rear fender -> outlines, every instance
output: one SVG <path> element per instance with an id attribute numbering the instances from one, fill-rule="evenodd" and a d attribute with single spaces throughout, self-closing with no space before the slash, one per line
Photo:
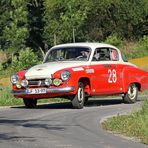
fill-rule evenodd
<path id="1" fill-rule="evenodd" d="M 144 91 L 142 90 L 148 89 L 148 72 L 146 72 L 142 70 L 135 67 L 127 67 L 129 68 L 125 68 L 123 71 L 123 91 L 124 93 L 127 92 L 128 88 L 130 84 L 135 83 L 137 86 L 139 91 Z"/>

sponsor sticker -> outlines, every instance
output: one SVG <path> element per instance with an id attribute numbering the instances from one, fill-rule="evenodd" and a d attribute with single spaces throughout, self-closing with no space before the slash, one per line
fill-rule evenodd
<path id="1" fill-rule="evenodd" d="M 94 69 L 86 69 L 86 73 L 94 73 Z"/>
<path id="2" fill-rule="evenodd" d="M 73 71 L 83 71 L 85 69 L 81 67 L 77 67 L 79 68 L 72 68 Z"/>

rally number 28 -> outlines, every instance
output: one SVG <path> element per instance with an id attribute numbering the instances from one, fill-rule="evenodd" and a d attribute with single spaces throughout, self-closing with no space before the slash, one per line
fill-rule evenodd
<path id="1" fill-rule="evenodd" d="M 109 77 L 108 79 L 108 83 L 116 83 L 117 81 L 117 74 L 115 69 L 111 70 L 110 68 L 108 71 Z"/>

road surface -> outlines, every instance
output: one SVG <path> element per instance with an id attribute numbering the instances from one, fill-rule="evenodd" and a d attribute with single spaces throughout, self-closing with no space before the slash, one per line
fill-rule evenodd
<path id="1" fill-rule="evenodd" d="M 105 118 L 112 115 L 125 113 L 130 111 L 135 110 L 141 105 L 142 101 L 140 101 L 135 104 L 123 104 L 121 100 L 116 99 L 110 100 L 102 100 L 90 100 L 85 108 L 81 110 L 72 109 L 71 103 L 56 103 L 43 105 L 39 105 L 37 109 L 25 109 L 24 107 L 0 108 L 0 148 L 146 148 L 147 146 L 126 138 L 109 133 L 101 128 L 100 121 Z"/>

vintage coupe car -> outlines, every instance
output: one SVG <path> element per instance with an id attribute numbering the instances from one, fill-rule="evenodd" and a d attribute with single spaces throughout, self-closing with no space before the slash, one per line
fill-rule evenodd
<path id="1" fill-rule="evenodd" d="M 138 91 L 142 91 L 148 88 L 148 72 L 139 69 L 134 65 L 128 62 L 124 55 L 120 51 L 119 49 L 111 45 L 100 43 L 72 43 L 70 44 L 64 44 L 55 46 L 48 51 L 44 59 L 43 64 L 37 65 L 27 70 L 22 70 L 11 76 L 11 81 L 13 86 L 12 91 L 15 97 L 19 98 L 23 98 L 24 103 L 27 108 L 32 108 L 36 107 L 38 99 L 44 98 L 63 97 L 71 100 L 73 107 L 79 109 L 83 108 L 84 104 L 88 99 L 88 97 L 103 95 L 110 95 L 119 94 L 122 96 L 124 103 L 135 103 L 137 99 Z"/>

